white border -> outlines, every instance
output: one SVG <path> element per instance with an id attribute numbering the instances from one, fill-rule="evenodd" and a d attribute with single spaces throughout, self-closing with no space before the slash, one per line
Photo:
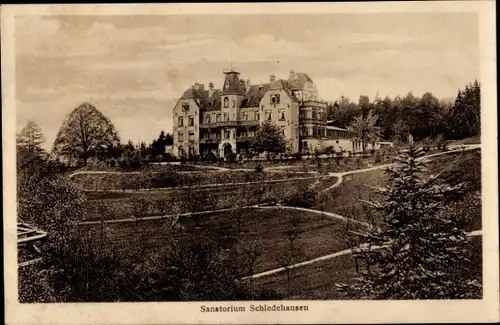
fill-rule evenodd
<path id="1" fill-rule="evenodd" d="M 173 323 L 177 324 L 204 323 L 210 324 L 231 323 L 255 324 L 260 323 L 333 323 L 448 322 L 493 322 L 499 320 L 499 316 L 498 215 L 496 106 L 495 15 L 495 3 L 491 1 L 435 2 L 319 3 L 219 4 L 171 4 L 73 5 L 4 5 L 1 9 L 2 36 L 3 150 L 5 267 L 6 313 L 6 324 L 144 324 Z M 15 15 L 49 15 L 60 14 L 83 15 L 134 15 L 143 14 L 166 15 L 275 14 L 378 13 L 396 13 L 475 12 L 479 13 L 482 102 L 482 149 L 483 245 L 484 299 L 475 301 L 308 301 L 282 302 L 289 305 L 307 304 L 310 312 L 225 313 L 199 313 L 200 305 L 221 305 L 206 303 L 125 303 L 45 304 L 21 305 L 17 301 L 16 227 L 15 130 L 14 40 L 13 21 Z M 254 302 L 239 302 L 236 304 L 248 306 Z"/>

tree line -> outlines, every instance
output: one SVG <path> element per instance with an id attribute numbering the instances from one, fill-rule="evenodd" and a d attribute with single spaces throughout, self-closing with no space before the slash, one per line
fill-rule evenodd
<path id="1" fill-rule="evenodd" d="M 480 135 L 480 83 L 476 80 L 459 90 L 454 104 L 442 102 L 429 92 L 417 97 L 410 92 L 404 97 L 396 96 L 393 100 L 387 96 L 383 99 L 377 96 L 372 102 L 367 96 L 360 96 L 357 104 L 344 96 L 327 106 L 328 119 L 334 121 L 337 126 L 351 129 L 355 139 L 362 142 L 363 152 L 366 144 L 381 139 L 385 139 L 396 142 L 405 142 L 410 134 L 415 141 L 422 141 L 429 138 L 460 139 Z M 93 158 L 113 166 L 117 164 L 123 167 L 139 168 L 144 160 L 153 160 L 174 159 L 171 155 L 165 151 L 166 147 L 173 144 L 173 137 L 162 130 L 157 138 L 148 143 L 142 142 L 136 145 L 130 140 L 125 144 L 121 143 L 118 133 L 111 121 L 91 104 L 84 103 L 72 111 L 59 130 L 51 152 L 57 159 L 63 159 L 69 164 L 76 162 L 86 165 L 89 159 Z M 278 128 L 270 124 L 264 124 L 259 129 L 250 146 L 256 153 L 269 152 L 283 152 L 286 148 L 286 144 Z M 44 138 L 42 131 L 34 122 L 29 122 L 18 135 L 17 142 L 29 151 L 40 151 Z"/>
<path id="2" fill-rule="evenodd" d="M 428 92 L 419 97 L 410 92 L 403 97 L 397 96 L 393 99 L 388 96 L 381 98 L 377 95 L 372 102 L 368 96 L 360 96 L 357 104 L 353 102 L 348 98 L 343 96 L 338 100 L 327 105 L 327 119 L 335 121 L 337 126 L 347 128 L 351 126 L 358 126 L 354 129 L 370 130 L 374 128 L 368 127 L 363 128 L 360 124 L 371 124 L 377 128 L 376 132 L 366 132 L 371 133 L 376 133 L 380 138 L 397 142 L 406 140 L 409 134 L 417 141 L 442 135 L 447 139 L 461 139 L 480 135 L 480 82 L 476 80 L 466 85 L 463 89 L 459 89 L 454 103 L 450 103 L 440 100 Z"/>

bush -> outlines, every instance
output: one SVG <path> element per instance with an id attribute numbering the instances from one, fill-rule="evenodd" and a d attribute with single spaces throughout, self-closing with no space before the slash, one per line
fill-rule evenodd
<path id="1" fill-rule="evenodd" d="M 306 186 L 300 183 L 298 186 L 290 188 L 288 192 L 285 195 L 284 200 L 283 198 L 284 203 L 288 205 L 301 207 L 308 208 L 314 206 L 316 201 L 316 192 L 310 186 Z"/>
<path id="2" fill-rule="evenodd" d="M 293 154 L 293 158 L 296 160 L 302 160 L 302 154 L 299 152 L 297 152 Z"/>
<path id="3" fill-rule="evenodd" d="M 230 152 L 232 153 L 227 154 L 225 158 L 226 160 L 227 161 L 232 163 L 236 161 L 237 156 L 236 153 Z"/>
<path id="4" fill-rule="evenodd" d="M 217 157 L 211 152 L 210 152 L 206 154 L 201 157 L 201 160 L 207 162 L 213 162 L 217 161 Z"/>

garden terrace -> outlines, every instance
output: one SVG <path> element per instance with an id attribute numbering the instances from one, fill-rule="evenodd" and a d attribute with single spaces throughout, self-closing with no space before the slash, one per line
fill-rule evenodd
<path id="1" fill-rule="evenodd" d="M 330 260 L 325 260 L 303 267 L 291 270 L 291 295 L 286 299 L 305 300 L 333 300 L 348 299 L 350 300 L 359 299 L 359 297 L 351 296 L 349 298 L 343 297 L 337 289 L 336 284 L 350 284 L 358 275 L 355 260 L 351 254 L 346 254 L 334 258 Z M 468 279 L 481 281 L 482 277 L 482 236 L 469 238 L 469 252 L 470 266 L 464 277 Z M 282 272 L 270 276 L 258 278 L 253 280 L 253 284 L 259 287 L 275 290 L 283 295 L 287 295 L 288 286 L 286 273 Z M 364 270 L 364 267 L 360 260 L 359 267 L 360 270 Z"/>
<path id="2" fill-rule="evenodd" d="M 249 184 L 243 186 L 239 185 L 213 188 L 195 188 L 175 189 L 170 191 L 108 192 L 86 192 L 89 203 L 89 209 L 86 219 L 80 221 L 105 220 L 114 220 L 127 218 L 154 216 L 180 213 L 205 211 L 230 207 L 250 205 L 267 202 L 275 202 L 281 200 L 286 194 L 286 189 L 291 186 L 304 185 L 312 185 L 316 183 L 317 178 L 311 178 L 279 183 Z M 332 177 L 324 179 L 329 184 Z M 317 186 L 321 186 L 321 181 Z"/>
<path id="3" fill-rule="evenodd" d="M 229 185 L 233 184 L 242 185 L 241 183 L 261 182 L 287 180 L 295 179 L 304 177 L 304 175 L 286 171 L 278 173 L 274 172 L 270 173 L 265 172 L 245 171 L 233 171 L 231 172 L 201 172 L 187 173 L 171 172 L 157 173 L 151 172 L 129 173 L 77 174 L 72 177 L 73 181 L 86 191 L 104 191 L 135 190 L 161 188 L 171 188 L 187 186 L 215 185 L 216 184 Z"/>
<path id="4" fill-rule="evenodd" d="M 228 249 L 238 244 L 244 246 L 256 241 L 260 243 L 263 254 L 255 268 L 254 273 L 260 272 L 279 267 L 277 255 L 287 242 L 287 235 L 292 228 L 299 234 L 296 243 L 303 249 L 298 262 L 324 255 L 333 251 L 339 251 L 348 247 L 350 243 L 344 239 L 345 225 L 342 221 L 323 219 L 316 214 L 305 213 L 300 211 L 278 210 L 244 209 L 237 212 L 233 211 L 203 216 L 199 218 L 191 217 L 181 217 L 179 221 L 188 236 L 206 236 L 207 240 L 220 242 Z M 106 238 L 105 246 L 110 249 L 117 249 L 125 258 L 143 254 L 152 249 L 168 245 L 172 237 L 172 228 L 167 218 L 163 220 L 144 221 L 110 224 L 79 225 L 82 235 L 90 231 L 94 236 Z M 299 221 L 292 226 L 291 219 Z"/>

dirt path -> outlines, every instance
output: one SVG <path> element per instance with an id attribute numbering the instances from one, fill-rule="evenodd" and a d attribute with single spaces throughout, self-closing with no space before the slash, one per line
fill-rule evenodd
<path id="1" fill-rule="evenodd" d="M 341 185 L 343 181 L 343 177 L 346 176 L 361 173 L 367 172 L 375 170 L 382 169 L 390 167 L 397 165 L 397 162 L 393 163 L 380 165 L 368 168 L 354 170 L 350 171 L 342 172 L 331 172 L 327 174 L 330 176 L 337 177 L 338 181 L 331 186 L 323 190 L 322 192 L 328 191 L 332 189 Z M 442 152 L 437 153 L 417 158 L 417 160 L 421 160 L 452 153 L 471 150 L 479 149 L 482 147 L 476 144 L 475 145 L 453 146 L 458 149 Z"/>
<path id="2" fill-rule="evenodd" d="M 351 254 L 353 251 L 353 249 L 348 249 L 326 255 L 322 256 L 309 260 L 298 263 L 290 266 L 289 269 L 294 269 L 299 268 L 316 263 L 322 261 L 329 260 L 341 256 Z M 242 280 L 255 279 L 281 273 L 286 271 L 286 269 L 282 267 L 278 268 L 251 275 L 243 278 Z M 467 237 L 482 236 L 482 230 L 477 230 L 479 231 L 475 231 L 467 233 Z M 373 246 L 372 249 L 377 249 L 381 248 L 381 246 Z"/>

